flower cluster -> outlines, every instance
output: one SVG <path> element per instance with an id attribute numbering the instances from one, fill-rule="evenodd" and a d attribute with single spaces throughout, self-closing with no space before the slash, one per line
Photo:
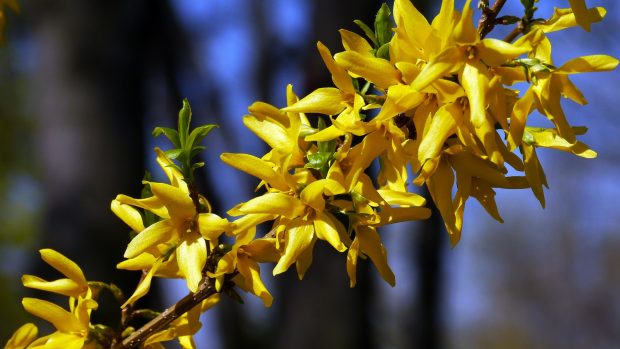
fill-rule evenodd
<path id="1" fill-rule="evenodd" d="M 18 329 L 5 348 L 75 348 L 104 346 L 162 348 L 161 342 L 177 338 L 183 348 L 195 348 L 191 337 L 199 328 L 198 315 L 218 302 L 220 292 L 237 298 L 236 287 L 260 297 L 267 308 L 274 301 L 260 277 L 260 263 L 274 263 L 273 276 L 283 273 L 294 265 L 301 280 L 312 263 L 314 246 L 320 239 L 347 256 L 344 263 L 351 287 L 355 286 L 357 262 L 369 258 L 386 283 L 396 284 L 378 228 L 393 223 L 427 219 L 431 213 L 420 190 L 424 187 L 441 215 L 453 246 L 460 240 L 466 201 L 474 197 L 495 220 L 502 221 L 495 200 L 495 188 L 516 189 L 530 188 L 543 206 L 546 177 L 537 155 L 539 148 L 553 148 L 591 159 L 596 153 L 577 139 L 587 128 L 571 126 L 561 106 L 561 96 L 585 105 L 585 97 L 569 79 L 570 74 L 613 70 L 619 60 L 605 55 L 583 56 L 556 65 L 552 59 L 552 47 L 547 34 L 579 25 L 586 30 L 605 16 L 604 8 L 587 8 L 583 0 L 570 1 L 570 8 L 557 9 L 549 20 L 535 19 L 534 0 L 522 0 L 525 15 L 497 17 L 500 8 L 490 8 L 487 1 L 478 2 L 484 16 L 476 29 L 470 0 L 459 13 L 452 0 L 443 0 L 439 14 L 430 22 L 407 0 L 396 0 L 391 11 L 385 4 L 378 12 L 373 29 L 357 21 L 367 38 L 347 30 L 340 31 L 344 51 L 334 54 L 319 41 L 317 49 L 332 79 L 333 87 L 320 87 L 300 99 L 289 84 L 286 91 L 287 103 L 281 108 L 260 101 L 252 104 L 242 122 L 271 148 L 260 157 L 243 153 L 223 153 L 222 162 L 257 178 L 257 196 L 228 210 L 230 220 L 211 212 L 211 206 L 194 183 L 194 170 L 205 164 L 191 160 L 205 148 L 198 143 L 215 127 L 209 124 L 190 130 L 191 112 L 188 101 L 183 102 L 177 129 L 155 128 L 154 135 L 165 135 L 175 147 L 166 151 L 155 149 L 157 160 L 169 182 L 161 183 L 145 178 L 141 198 L 119 195 L 111 202 L 111 210 L 134 231 L 118 269 L 142 271 L 141 281 L 127 300 L 113 285 L 88 282 L 77 265 L 53 250 L 41 250 L 42 258 L 67 278 L 50 282 L 26 274 L 23 285 L 69 296 L 69 311 L 44 300 L 26 298 L 22 301 L 26 310 L 52 323 L 58 331 L 37 339 L 37 329 L 30 323 Z M 150 312 L 135 308 L 137 301 L 149 291 L 153 277 L 184 279 L 191 294 L 138 330 L 130 326 L 131 319 Z M 123 313 L 120 332 L 90 322 L 90 313 L 97 308 L 96 296 L 101 288 L 114 292 Z M 505 40 L 486 37 L 496 25 L 519 24 Z M 528 117 L 537 113 L 549 120 L 549 128 L 533 127 Z M 263 226 L 268 233 L 257 234 Z"/>

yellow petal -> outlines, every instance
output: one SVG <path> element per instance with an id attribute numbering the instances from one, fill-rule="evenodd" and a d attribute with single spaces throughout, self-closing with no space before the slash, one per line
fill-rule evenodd
<path id="1" fill-rule="evenodd" d="M 452 115 L 453 109 L 458 108 L 458 104 L 452 103 L 443 106 L 438 110 L 432 118 L 429 130 L 422 138 L 418 151 L 418 160 L 422 163 L 429 159 L 436 158 L 440 153 L 445 142 L 448 137 L 455 133 L 456 129 L 456 123 L 454 118 Z"/>
<path id="2" fill-rule="evenodd" d="M 130 205 L 124 204 L 114 199 L 111 203 L 111 210 L 124 222 L 135 232 L 139 232 L 145 229 L 143 224 L 142 217 L 138 211 Z"/>
<path id="3" fill-rule="evenodd" d="M 360 248 L 363 253 L 369 256 L 381 276 L 386 282 L 392 286 L 395 286 L 395 277 L 391 269 L 388 264 L 387 257 L 387 252 L 380 240 L 379 234 L 373 228 L 365 226 L 358 226 L 356 229 L 356 237 L 359 241 Z"/>
<path id="4" fill-rule="evenodd" d="M 354 51 L 344 51 L 346 52 L 337 53 L 334 58 L 337 63 L 352 73 L 359 75 L 370 81 L 378 87 L 382 89 L 386 89 L 392 85 L 399 84 L 401 75 L 399 71 L 388 61 L 384 59 L 366 55 L 364 55 Z"/>
<path id="5" fill-rule="evenodd" d="M 174 164 L 166 155 L 162 150 L 156 147 L 155 151 L 157 155 L 157 161 L 160 166 L 169 179 L 171 185 L 179 188 L 185 192 L 189 192 L 187 185 L 182 174 L 173 166 Z"/>
<path id="6" fill-rule="evenodd" d="M 374 120 L 377 122 L 381 122 L 390 119 L 398 114 L 411 110 L 421 104 L 426 98 L 424 94 L 412 89 L 408 86 L 404 85 L 393 85 L 388 88 L 387 96 L 386 100 L 381 109 L 381 110 Z"/>
<path id="7" fill-rule="evenodd" d="M 466 44 L 470 44 L 475 42 L 479 40 L 479 36 L 473 24 L 473 12 L 470 5 L 471 0 L 467 0 L 464 5 L 460 19 L 455 26 L 453 35 L 454 39 L 457 43 Z"/>
<path id="8" fill-rule="evenodd" d="M 357 237 L 352 243 L 349 248 L 347 255 L 346 268 L 350 281 L 350 288 L 354 287 L 356 284 L 356 269 L 359 253 L 359 240 Z"/>
<path id="9" fill-rule="evenodd" d="M 296 103 L 281 110 L 288 112 L 315 113 L 330 115 L 334 115 L 339 113 L 346 108 L 346 101 L 339 89 L 330 87 L 326 88 L 320 88 L 314 91 Z"/>
<path id="10" fill-rule="evenodd" d="M 616 58 L 606 55 L 591 55 L 589 56 L 583 56 L 570 60 L 560 67 L 556 72 L 569 74 L 587 72 L 597 72 L 614 70 L 617 66 L 619 62 Z"/>
<path id="11" fill-rule="evenodd" d="M 524 95 L 514 104 L 510 119 L 510 123 L 508 139 L 509 148 L 511 151 L 520 145 L 523 137 L 523 131 L 524 131 L 527 118 L 534 108 L 534 93 L 532 89 L 528 89 Z"/>
<path id="12" fill-rule="evenodd" d="M 560 135 L 572 144 L 577 141 L 574 133 L 566 118 L 561 105 L 561 91 L 560 80 L 558 80 L 558 75 L 554 74 L 549 78 L 545 79 L 540 79 L 537 84 L 533 87 L 538 96 L 545 114 L 555 125 Z"/>
<path id="13" fill-rule="evenodd" d="M 517 57 L 530 51 L 531 47 L 522 47 L 511 44 L 501 40 L 491 38 L 487 38 L 482 40 L 477 46 L 479 58 L 489 66 L 499 66 Z"/>
<path id="14" fill-rule="evenodd" d="M 150 269 L 157 260 L 152 254 L 145 252 L 133 258 L 131 258 L 117 264 L 117 269 L 130 270 L 137 270 Z"/>
<path id="15" fill-rule="evenodd" d="M 294 218 L 302 214 L 305 209 L 305 205 L 298 199 L 292 196 L 286 194 L 273 192 L 275 193 L 267 193 L 261 196 L 252 199 L 235 207 L 227 212 L 228 214 L 234 216 L 252 213 L 262 213 L 280 215 L 290 218 Z"/>
<path id="16" fill-rule="evenodd" d="M 588 10 L 586 5 L 585 0 L 569 0 L 570 5 L 573 11 L 577 24 L 587 31 L 590 31 L 590 24 L 591 22 L 589 17 Z"/>
<path id="17" fill-rule="evenodd" d="M 602 7 L 595 7 L 587 10 L 587 12 L 580 11 L 578 20 L 575 14 L 572 9 L 563 9 L 555 8 L 553 16 L 548 20 L 538 25 L 534 25 L 535 28 L 540 28 L 546 33 L 557 31 L 576 26 L 577 24 L 577 20 L 583 23 L 595 23 L 600 21 L 606 16 L 606 10 Z M 576 0 L 580 2 L 584 0 Z"/>
<path id="18" fill-rule="evenodd" d="M 230 153 L 224 153 L 220 155 L 220 159 L 228 165 L 265 181 L 272 187 L 282 191 L 288 191 L 290 188 L 283 177 L 273 169 L 273 165 L 252 155 L 240 153 L 236 154 Z"/>
<path id="19" fill-rule="evenodd" d="M 254 261 L 246 256 L 239 256 L 238 269 L 239 273 L 244 277 L 246 284 L 251 287 L 251 292 L 262 299 L 265 307 L 271 307 L 273 300 L 273 298 L 263 283 L 260 277 L 260 268 L 258 264 Z"/>
<path id="20" fill-rule="evenodd" d="M 280 252 L 276 249 L 275 244 L 275 238 L 261 238 L 252 241 L 248 244 L 243 247 L 244 254 L 248 255 L 253 260 L 260 263 L 272 262 L 274 263 L 278 261 L 280 257 Z"/>
<path id="21" fill-rule="evenodd" d="M 179 219 L 183 220 L 191 218 L 195 215 L 196 209 L 192 200 L 189 196 L 189 194 L 173 186 L 167 184 L 154 182 L 149 182 L 151 190 L 155 196 L 163 202 L 167 209 L 171 219 Z"/>
<path id="22" fill-rule="evenodd" d="M 416 206 L 422 206 L 426 203 L 426 199 L 422 196 L 414 193 L 379 189 L 378 192 L 387 202 L 388 204 L 393 205 Z"/>
<path id="23" fill-rule="evenodd" d="M 26 311 L 49 322 L 59 331 L 64 333 L 85 332 L 86 330 L 75 316 L 71 313 L 57 305 L 47 301 L 33 298 L 26 298 L 28 297 L 22 299 L 22 304 Z"/>
<path id="24" fill-rule="evenodd" d="M 293 264 L 306 249 L 310 247 L 312 241 L 314 236 L 314 228 L 312 223 L 298 221 L 290 225 L 286 231 L 284 253 L 273 270 L 273 274 L 274 276 L 284 272 Z"/>
<path id="25" fill-rule="evenodd" d="M 416 78 L 411 85 L 411 88 L 417 91 L 421 91 L 438 79 L 448 75 L 459 70 L 462 66 L 465 58 L 464 54 L 464 50 L 454 46 L 452 46 L 443 50 L 429 61 L 424 68 Z"/>
<path id="26" fill-rule="evenodd" d="M 372 48 L 368 42 L 364 38 L 357 34 L 353 32 L 344 29 L 340 29 L 339 32 L 341 36 L 343 46 L 345 50 L 357 52 L 361 54 L 372 55 Z"/>
<path id="27" fill-rule="evenodd" d="M 322 212 L 317 212 L 314 221 L 314 228 L 317 238 L 326 241 L 332 245 L 337 251 L 342 252 L 346 251 L 346 246 L 342 242 L 340 238 L 340 234 L 338 231 L 338 225 L 334 221 L 330 214 L 320 211 Z"/>
<path id="28" fill-rule="evenodd" d="M 78 265 L 74 262 L 68 258 L 58 252 L 51 249 L 41 249 L 39 251 L 43 260 L 55 269 L 60 272 L 68 278 L 80 285 L 86 285 L 87 283 L 86 279 L 82 271 Z"/>
<path id="29" fill-rule="evenodd" d="M 131 197 L 122 194 L 118 194 L 115 200 L 121 203 L 138 207 L 148 210 L 152 212 L 158 216 L 164 218 L 168 218 L 170 217 L 166 208 L 165 207 L 163 202 L 158 198 L 154 196 L 148 198 L 140 199 L 135 199 Z"/>
<path id="30" fill-rule="evenodd" d="M 26 287 L 52 292 L 71 297 L 77 298 L 80 294 L 85 293 L 88 288 L 87 284 L 79 284 L 72 280 L 67 278 L 52 281 L 48 281 L 32 275 L 22 275 L 22 284 Z"/>
<path id="31" fill-rule="evenodd" d="M 332 76 L 332 80 L 335 86 L 340 90 L 345 93 L 351 94 L 355 93 L 352 82 L 351 78 L 348 74 L 345 69 L 338 65 L 332 56 L 331 53 L 327 47 L 319 41 L 317 43 L 317 47 L 322 58 L 325 64 L 330 72 Z"/>
<path id="32" fill-rule="evenodd" d="M 151 282 L 154 275 L 162 264 L 163 260 L 162 258 L 158 258 L 155 262 L 144 277 L 140 281 L 136 289 L 132 295 L 120 308 L 123 308 L 130 304 L 134 304 L 140 298 L 147 294 L 150 288 Z"/>
<path id="33" fill-rule="evenodd" d="M 4 348 L 7 349 L 22 349 L 26 348 L 29 344 L 35 340 L 38 334 L 38 329 L 34 324 L 30 323 L 26 323 L 16 330 L 6 344 Z"/>
<path id="34" fill-rule="evenodd" d="M 303 280 L 305 274 L 309 268 L 312 263 L 313 257 L 313 251 L 317 238 L 313 237 L 311 242 L 309 246 L 303 251 L 300 254 L 295 261 L 295 265 L 299 280 Z"/>
<path id="35" fill-rule="evenodd" d="M 346 191 L 342 184 L 332 179 L 321 179 L 311 183 L 304 188 L 300 194 L 300 197 L 303 202 L 318 211 L 322 211 L 325 206 L 325 200 L 322 195 L 332 196 L 345 193 Z"/>
<path id="36" fill-rule="evenodd" d="M 200 234 L 206 239 L 210 241 L 217 241 L 222 232 L 230 231 L 234 228 L 227 219 L 222 218 L 215 214 L 209 213 L 200 213 L 198 216 L 198 221 Z"/>
<path id="37" fill-rule="evenodd" d="M 393 15 L 397 28 L 403 28 L 406 35 L 409 39 L 413 40 L 416 46 L 422 48 L 426 41 L 431 31 L 431 27 L 423 14 L 419 12 L 409 0 L 395 0 L 393 8 Z"/>
<path id="38" fill-rule="evenodd" d="M 297 139 L 291 139 L 287 130 L 284 126 L 269 119 L 262 119 L 253 115 L 245 115 L 243 118 L 244 125 L 250 129 L 255 134 L 264 141 L 272 148 L 284 151 L 290 151 L 296 145 L 293 141 Z"/>
<path id="39" fill-rule="evenodd" d="M 206 263 L 207 254 L 205 241 L 199 234 L 191 234 L 188 238 L 184 239 L 177 248 L 177 261 L 181 274 L 185 277 L 188 288 L 191 292 L 196 292 L 202 279 L 202 271 Z"/>
<path id="40" fill-rule="evenodd" d="M 476 178 L 472 178 L 471 195 L 476 198 L 489 214 L 495 219 L 501 223 L 504 222 L 499 214 L 495 200 L 495 192 L 489 184 L 483 181 Z"/>
<path id="41" fill-rule="evenodd" d="M 460 239 L 460 229 L 457 229 L 456 222 L 455 210 L 452 199 L 452 188 L 454 184 L 454 174 L 446 160 L 443 159 L 439 161 L 436 169 L 432 176 L 426 181 L 429 192 L 443 219 L 449 235 L 452 246 L 456 245 Z"/>
<path id="42" fill-rule="evenodd" d="M 133 238 L 129 243 L 124 255 L 125 258 L 132 258 L 137 256 L 148 248 L 167 241 L 172 237 L 172 231 L 171 220 L 164 220 L 155 223 L 148 227 Z"/>
<path id="43" fill-rule="evenodd" d="M 545 200 L 543 186 L 547 186 L 546 178 L 537 156 L 536 152 L 534 147 L 524 143 L 521 146 L 525 164 L 525 169 L 526 177 L 530 185 L 533 192 L 543 208 L 545 207 Z"/>

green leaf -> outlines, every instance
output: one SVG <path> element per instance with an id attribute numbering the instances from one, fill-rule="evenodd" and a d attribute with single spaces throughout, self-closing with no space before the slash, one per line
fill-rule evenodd
<path id="1" fill-rule="evenodd" d="M 187 148 L 185 149 L 190 149 L 195 148 L 196 145 L 200 143 L 205 136 L 213 129 L 217 127 L 218 127 L 218 125 L 210 124 L 206 125 L 200 126 L 192 130 L 186 143 Z"/>
<path id="2" fill-rule="evenodd" d="M 187 136 L 188 138 L 189 127 L 191 120 L 191 108 L 189 102 L 187 98 L 185 98 L 181 109 L 179 112 L 178 123 L 179 135 L 181 146 L 181 148 L 185 148 L 186 142 Z"/>
<path id="3" fill-rule="evenodd" d="M 321 170 L 326 164 L 328 164 L 331 159 L 333 154 L 329 153 L 321 152 L 316 152 L 318 153 L 308 154 L 307 159 L 308 157 L 308 163 L 303 167 L 308 168 L 312 168 L 317 170 Z"/>
<path id="4" fill-rule="evenodd" d="M 180 148 L 181 147 L 180 142 L 179 135 L 178 131 L 170 128 L 164 127 L 155 127 L 152 133 L 153 137 L 157 137 L 162 134 L 164 134 L 172 143 L 176 148 Z"/>
<path id="5" fill-rule="evenodd" d="M 378 48 L 375 54 L 376 57 L 381 58 L 388 60 L 390 59 L 389 52 L 389 42 L 382 45 L 382 46 Z"/>
<path id="6" fill-rule="evenodd" d="M 183 149 L 178 149 L 178 148 L 176 149 L 172 149 L 165 151 L 165 154 L 171 159 L 176 159 L 183 153 Z"/>
<path id="7" fill-rule="evenodd" d="M 391 13 L 387 4 L 383 3 L 381 7 L 378 11 L 376 16 L 374 25 L 375 27 L 375 33 L 377 40 L 376 46 L 380 47 L 387 43 L 391 40 L 393 34 L 392 29 L 392 24 L 390 20 L 390 15 Z"/>
<path id="8" fill-rule="evenodd" d="M 198 146 L 196 147 L 195 147 L 191 150 L 189 158 L 191 158 L 190 159 L 194 157 L 207 148 L 203 146 Z"/>
<path id="9" fill-rule="evenodd" d="M 376 37 L 374 32 L 370 27 L 360 20 L 354 20 L 354 23 L 359 26 L 366 35 L 373 43 L 375 46 L 379 46 L 379 44 Z"/>

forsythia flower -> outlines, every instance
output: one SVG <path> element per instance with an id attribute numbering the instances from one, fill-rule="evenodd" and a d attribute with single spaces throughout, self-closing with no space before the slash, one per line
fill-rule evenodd
<path id="1" fill-rule="evenodd" d="M 124 256 L 130 260 L 121 263 L 119 267 L 130 269 L 134 269 L 136 265 L 151 264 L 151 268 L 134 294 L 126 303 L 132 303 L 147 292 L 149 287 L 151 278 L 157 273 L 162 264 L 175 257 L 179 276 L 186 279 L 188 289 L 192 292 L 196 291 L 203 276 L 202 272 L 207 260 L 207 241 L 212 249 L 217 244 L 217 240 L 221 233 L 232 228 L 229 222 L 212 213 L 197 212 L 194 202 L 190 196 L 188 187 L 179 171 L 174 168 L 170 159 L 161 150 L 156 149 L 158 162 L 170 180 L 170 184 L 152 182 L 148 182 L 154 196 L 142 199 L 136 199 L 120 194 L 112 203 L 112 210 L 133 229 L 140 232 L 130 241 Z M 145 228 L 144 228 L 139 213 L 130 206 L 139 207 L 149 211 L 163 219 Z"/>
<path id="2" fill-rule="evenodd" d="M 44 249 L 40 251 L 43 260 L 66 276 L 66 278 L 49 282 L 34 276 L 26 275 L 22 278 L 24 286 L 69 296 L 69 302 L 70 310 L 68 311 L 53 303 L 44 300 L 32 298 L 23 298 L 22 303 L 25 310 L 53 324 L 57 331 L 49 335 L 34 340 L 28 347 L 45 349 L 60 348 L 74 349 L 85 348 L 96 348 L 96 342 L 89 340 L 90 320 L 90 314 L 92 310 L 97 308 L 98 304 L 93 298 L 93 293 L 88 284 L 81 269 L 72 261 L 56 251 L 48 249 Z"/>

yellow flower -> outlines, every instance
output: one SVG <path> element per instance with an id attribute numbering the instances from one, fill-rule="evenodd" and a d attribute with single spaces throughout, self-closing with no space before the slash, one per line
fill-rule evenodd
<path id="1" fill-rule="evenodd" d="M 136 206 L 152 212 L 162 219 L 139 232 L 130 242 L 123 257 L 130 259 L 137 257 L 146 252 L 150 253 L 157 258 L 153 265 L 164 263 L 166 258 L 165 252 L 172 249 L 176 256 L 176 262 L 181 276 L 186 279 L 188 289 L 192 292 L 196 291 L 202 278 L 202 271 L 207 261 L 207 251 L 206 240 L 214 247 L 217 243 L 218 238 L 224 231 L 232 229 L 229 222 L 212 213 L 197 213 L 196 208 L 181 174 L 173 167 L 171 162 L 161 150 L 156 149 L 159 164 L 168 176 L 171 184 L 148 182 L 154 196 L 143 199 L 136 199 L 123 195 L 118 195 L 112 205 L 113 211 L 134 230 L 142 227 L 136 211 L 122 205 Z M 148 289 L 150 278 L 145 278 L 144 285 L 139 286 L 141 293 Z M 158 268 L 150 268 L 151 277 L 156 272 Z M 138 297 L 132 297 L 131 302 L 135 301 Z M 169 248 L 159 248 L 163 245 Z"/>
<path id="2" fill-rule="evenodd" d="M 281 109 L 286 112 L 315 113 L 330 115 L 339 115 L 332 121 L 332 125 L 317 133 L 306 137 L 306 141 L 324 141 L 333 139 L 348 132 L 358 135 L 364 135 L 367 131 L 364 123 L 361 119 L 359 112 L 365 105 L 363 97 L 355 92 L 351 77 L 341 66 L 337 64 L 328 48 L 319 41 L 317 46 L 321 56 L 332 76 L 332 80 L 337 88 L 319 88 L 297 102 L 289 106 Z"/>
<path id="3" fill-rule="evenodd" d="M 541 62 L 542 67 L 539 72 L 534 73 L 533 82 L 531 86 L 514 106 L 511 116 L 510 130 L 508 140 L 511 150 L 515 149 L 521 143 L 526 122 L 527 116 L 536 108 L 542 112 L 556 126 L 558 135 L 570 143 L 576 143 L 576 137 L 568 122 L 561 106 L 561 96 L 565 96 L 582 105 L 588 103 L 581 93 L 569 80 L 568 75 L 577 73 L 609 71 L 616 68 L 619 61 L 611 56 L 603 55 L 594 55 L 580 57 L 570 60 L 558 68 L 552 67 L 551 50 L 551 44 L 541 30 L 535 29 L 529 35 L 522 37 L 520 41 L 527 42 L 535 48 L 530 57 Z"/>
<path id="4" fill-rule="evenodd" d="M 88 337 L 90 322 L 90 312 L 98 307 L 97 303 L 93 298 L 93 294 L 84 276 L 82 271 L 76 263 L 59 253 L 50 249 L 42 249 L 40 252 L 43 260 L 67 277 L 62 279 L 49 282 L 31 275 L 24 275 L 22 279 L 24 286 L 56 293 L 68 296 L 70 311 L 50 302 L 33 298 L 23 298 L 22 303 L 26 311 L 53 324 L 57 331 L 50 335 L 37 339 L 30 344 L 28 348 L 82 348 Z"/>
<path id="5" fill-rule="evenodd" d="M 38 329 L 33 323 L 28 323 L 23 325 L 13 334 L 4 347 L 4 349 L 23 349 L 28 347 L 28 345 L 36 339 L 38 333 Z"/>
<path id="6" fill-rule="evenodd" d="M 71 312 L 68 311 L 57 305 L 47 301 L 33 298 L 23 298 L 22 303 L 26 311 L 51 323 L 58 330 L 47 336 L 38 339 L 31 343 L 28 348 L 35 349 L 50 349 L 55 348 L 78 349 L 96 346 L 94 342 L 88 343 L 88 339 L 90 320 L 90 314 L 92 310 L 97 308 L 97 302 L 91 299 L 89 294 L 86 298 L 79 297 Z"/>
<path id="7" fill-rule="evenodd" d="M 53 281 L 47 281 L 32 275 L 23 275 L 22 282 L 25 287 L 33 288 L 56 293 L 70 297 L 77 298 L 84 295 L 89 291 L 89 287 L 85 277 L 82 271 L 77 264 L 61 254 L 51 249 L 43 249 L 39 251 L 43 260 L 51 266 L 67 277 Z"/>
<path id="8" fill-rule="evenodd" d="M 280 256 L 279 252 L 275 246 L 275 238 L 267 238 L 255 239 L 256 227 L 255 215 L 247 215 L 234 222 L 238 226 L 237 231 L 233 232 L 236 240 L 230 251 L 225 254 L 219 261 L 215 272 L 209 275 L 216 278 L 216 289 L 219 291 L 223 285 L 224 279 L 227 274 L 231 274 L 237 270 L 238 274 L 234 276 L 233 281 L 242 289 L 253 294 L 262 299 L 266 307 L 270 307 L 273 301 L 273 297 L 266 288 L 260 277 L 260 268 L 258 263 L 271 262 L 277 262 Z"/>

